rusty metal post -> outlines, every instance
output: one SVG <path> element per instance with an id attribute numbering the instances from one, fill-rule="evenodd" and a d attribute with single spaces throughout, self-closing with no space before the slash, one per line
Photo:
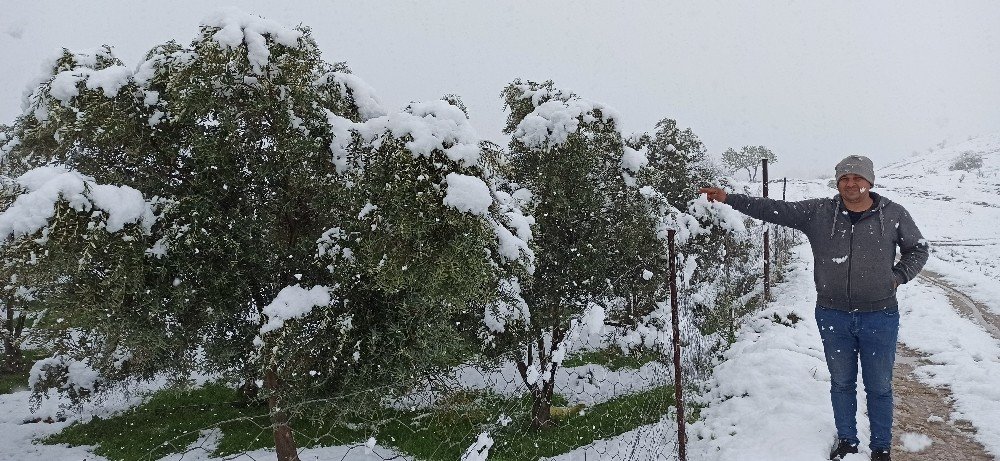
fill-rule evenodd
<path id="1" fill-rule="evenodd" d="M 764 222 L 763 227 L 764 232 L 763 236 L 764 278 L 764 301 L 765 303 L 771 300 L 770 289 L 770 225 Z M 766 158 L 762 158 L 762 177 L 763 183 L 762 194 L 766 199 L 768 196 L 768 163 Z"/>
<path id="2" fill-rule="evenodd" d="M 780 231 L 776 230 L 775 233 L 776 244 L 779 245 L 780 251 L 788 251 L 788 238 L 787 230 Z M 783 180 L 782 197 L 782 201 L 786 201 L 787 183 L 787 177 L 784 177 Z"/>
<path id="3" fill-rule="evenodd" d="M 685 427 L 682 373 L 680 356 L 681 350 L 680 344 L 679 317 L 675 238 L 676 230 L 668 230 L 669 266 L 670 279 L 669 284 L 672 315 L 672 336 L 673 354 L 675 394 L 675 400 L 677 411 L 677 436 L 679 460 L 686 461 L 686 431 Z"/>

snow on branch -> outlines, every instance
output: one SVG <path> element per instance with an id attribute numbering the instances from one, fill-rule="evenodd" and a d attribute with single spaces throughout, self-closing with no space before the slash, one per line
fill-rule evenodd
<path id="1" fill-rule="evenodd" d="M 331 290 L 324 286 L 315 286 L 309 289 L 304 288 L 299 285 L 292 285 L 282 289 L 271 303 L 263 308 L 262 312 L 269 319 L 260 329 L 260 334 L 264 334 L 281 328 L 286 321 L 303 317 L 309 314 L 313 308 L 329 305 L 332 301 Z"/>
<path id="2" fill-rule="evenodd" d="M 521 287 L 518 278 L 508 278 L 500 281 L 498 290 L 500 295 L 491 305 L 486 306 L 483 321 L 484 325 L 490 333 L 504 333 L 507 329 L 508 324 L 516 322 L 522 322 L 526 325 L 530 320 L 530 312 L 529 307 L 521 295 Z"/>
<path id="3" fill-rule="evenodd" d="M 626 145 L 623 150 L 623 155 L 621 159 L 621 168 L 634 174 L 639 172 L 644 167 L 648 165 L 648 159 L 645 153 L 631 148 Z"/>
<path id="4" fill-rule="evenodd" d="M 622 156 L 620 160 L 621 176 L 626 185 L 630 187 L 636 187 L 638 183 L 636 177 L 641 170 L 649 164 L 648 158 L 645 152 L 633 149 L 627 145 L 624 145 Z"/>
<path id="5" fill-rule="evenodd" d="M 79 95 L 79 83 L 84 82 L 87 89 L 92 90 L 101 89 L 105 97 L 114 98 L 122 88 L 130 83 L 133 73 L 125 66 L 117 65 L 101 69 L 95 69 L 88 67 L 79 67 L 75 69 L 61 72 L 55 75 L 50 85 L 50 95 L 64 105 L 68 104 L 73 98 Z"/>
<path id="6" fill-rule="evenodd" d="M 268 64 L 270 55 L 270 51 L 267 39 L 289 48 L 297 48 L 301 45 L 299 40 L 304 34 L 300 31 L 287 28 L 274 21 L 251 15 L 236 8 L 227 8 L 212 13 L 202 21 L 202 25 L 211 28 L 217 28 L 210 38 L 224 48 L 233 49 L 245 43 L 247 50 L 247 57 L 255 74 L 261 74 Z"/>
<path id="7" fill-rule="evenodd" d="M 388 112 L 377 96 L 375 90 L 367 83 L 359 77 L 353 74 L 346 72 L 329 72 L 316 80 L 313 85 L 321 85 L 333 83 L 339 86 L 342 97 L 352 99 L 362 120 L 368 120 L 379 117 L 386 116 Z"/>
<path id="8" fill-rule="evenodd" d="M 478 165 L 480 160 L 479 137 L 460 108 L 454 106 L 445 101 L 435 101 L 411 104 L 405 111 L 375 118 L 358 123 L 332 113 L 328 113 L 328 121 L 335 136 L 330 148 L 338 171 L 343 172 L 351 168 L 348 160 L 349 148 L 355 141 L 353 134 L 359 136 L 362 143 L 373 143 L 387 133 L 396 138 L 409 138 L 405 146 L 414 156 L 431 157 L 434 151 L 440 150 L 451 160 L 455 161 L 466 167 Z"/>
<path id="9" fill-rule="evenodd" d="M 9 208 L 0 213 L 0 245 L 11 238 L 32 234 L 48 225 L 55 213 L 57 204 L 61 199 L 78 212 L 101 210 L 107 214 L 105 230 L 112 233 L 122 230 L 126 224 L 139 223 L 148 234 L 155 220 L 152 208 L 139 191 L 130 187 L 98 184 L 91 178 L 63 167 L 47 166 L 36 168 L 17 178 L 14 182 L 26 191 L 17 197 Z"/>
<path id="10" fill-rule="evenodd" d="M 35 362 L 30 371 L 28 380 L 29 388 L 36 389 L 49 386 L 53 384 L 60 389 L 69 391 L 73 393 L 85 393 L 95 390 L 101 379 L 100 374 L 88 364 L 63 355 L 58 355 Z"/>
<path id="11" fill-rule="evenodd" d="M 688 210 L 691 215 L 739 235 L 745 235 L 747 231 L 745 224 L 743 215 L 730 206 L 720 202 L 708 201 L 704 193 L 690 201 Z"/>
<path id="12" fill-rule="evenodd" d="M 560 145 L 566 142 L 570 135 L 578 131 L 581 123 L 588 124 L 600 120 L 617 124 L 620 117 L 617 112 L 602 104 L 577 97 L 571 96 L 564 99 L 552 99 L 540 104 L 518 124 L 513 133 L 513 137 L 529 147 L 538 148 L 552 147 Z M 522 97 L 526 98 L 530 97 L 536 102 L 536 92 L 525 92 Z"/>
<path id="13" fill-rule="evenodd" d="M 490 206 L 494 201 L 489 187 L 483 180 L 477 177 L 452 172 L 446 176 L 447 190 L 443 203 L 462 212 L 478 215 L 487 215 Z"/>

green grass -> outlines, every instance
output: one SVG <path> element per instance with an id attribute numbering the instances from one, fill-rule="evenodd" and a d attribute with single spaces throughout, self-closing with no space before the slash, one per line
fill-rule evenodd
<path id="1" fill-rule="evenodd" d="M 603 349 L 583 352 L 572 356 L 565 360 L 562 365 L 565 367 L 574 367 L 589 364 L 594 364 L 601 365 L 613 371 L 628 368 L 635 369 L 639 368 L 647 363 L 657 361 L 661 356 L 652 352 L 631 353 L 629 354 L 624 353 L 618 348 L 607 348 Z"/>
<path id="2" fill-rule="evenodd" d="M 620 397 L 588 408 L 583 415 L 572 417 L 555 427 L 539 432 L 531 432 L 527 427 L 527 414 L 522 415 L 506 430 L 493 435 L 496 442 L 490 453 L 490 460 L 524 460 L 553 456 L 590 443 L 596 440 L 610 438 L 640 426 L 657 422 L 673 403 L 673 386 L 664 386 L 638 394 Z"/>
<path id="3" fill-rule="evenodd" d="M 49 444 L 98 445 L 94 452 L 110 459 L 124 460 L 157 459 L 168 454 L 180 451 L 198 438 L 198 430 L 209 427 L 220 422 L 250 415 L 245 414 L 231 404 L 236 398 L 235 392 L 223 386 L 209 385 L 191 392 L 167 390 L 156 393 L 148 402 L 120 415 L 106 419 L 96 418 L 85 424 L 75 424 L 58 433 L 41 441 Z"/>
<path id="4" fill-rule="evenodd" d="M 113 460 L 155 460 L 172 453 L 180 452 L 197 439 L 202 429 L 220 428 L 224 435 L 216 452 L 217 456 L 255 449 L 273 447 L 273 436 L 266 407 L 241 405 L 236 391 L 219 384 L 209 384 L 201 388 L 186 391 L 178 390 L 166 390 L 154 394 L 149 401 L 120 415 L 105 419 L 96 418 L 86 423 L 72 425 L 61 432 L 42 440 L 47 444 L 98 445 L 94 452 Z M 320 445 L 344 444 L 362 440 L 361 433 L 344 428 L 327 427 L 308 421 L 297 421 L 292 423 L 299 440 L 311 440 Z"/>
<path id="5" fill-rule="evenodd" d="M 373 434 L 379 443 L 422 459 L 452 461 L 459 458 L 485 427 L 492 427 L 500 414 L 513 418 L 509 425 L 492 429 L 492 436 L 496 442 L 490 454 L 490 460 L 524 460 L 559 454 L 594 441 L 618 435 L 639 426 L 658 421 L 673 403 L 673 387 L 665 386 L 634 395 L 620 397 L 586 409 L 585 414 L 572 417 L 540 432 L 531 431 L 528 426 L 531 403 L 529 398 L 510 399 L 483 392 L 459 392 L 433 411 L 407 411 L 385 410 L 374 434 L 368 429 L 356 429 L 302 420 L 292 421 L 297 443 L 302 447 L 361 443 Z M 123 414 L 107 419 L 96 419 L 84 424 L 75 424 L 42 441 L 49 444 L 96 445 L 95 453 L 114 460 L 154 460 L 171 453 L 178 452 L 196 440 L 200 429 L 219 427 L 224 433 L 215 457 L 274 446 L 265 407 L 240 407 L 232 404 L 238 399 L 235 390 L 213 384 L 190 391 L 167 390 L 157 393 L 146 403 Z M 557 403 L 564 403 L 565 399 L 557 397 Z"/>
<path id="6" fill-rule="evenodd" d="M 27 389 L 28 372 L 24 372 L 22 373 L 10 374 L 0 373 L 0 394 L 7 394 Z"/>
<path id="7" fill-rule="evenodd" d="M 40 359 L 47 357 L 47 352 L 40 350 L 25 350 L 24 353 L 26 368 L 22 372 L 16 373 L 0 373 L 0 394 L 7 394 L 18 391 L 27 389 L 28 376 L 31 364 Z"/>

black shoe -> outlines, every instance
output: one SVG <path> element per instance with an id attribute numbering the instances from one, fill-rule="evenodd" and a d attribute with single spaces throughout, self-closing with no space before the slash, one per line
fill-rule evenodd
<path id="1" fill-rule="evenodd" d="M 878 451 L 873 451 L 871 457 L 871 461 L 891 461 L 890 454 L 889 450 L 876 450 Z"/>
<path id="2" fill-rule="evenodd" d="M 858 453 L 858 444 L 853 444 L 846 440 L 840 439 L 837 444 L 830 454 L 830 460 L 842 460 L 847 454 L 851 454 Z"/>

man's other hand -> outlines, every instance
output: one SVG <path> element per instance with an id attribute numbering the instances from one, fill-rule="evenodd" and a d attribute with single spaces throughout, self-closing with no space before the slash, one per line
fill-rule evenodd
<path id="1" fill-rule="evenodd" d="M 725 204 L 727 197 L 727 193 L 723 189 L 715 187 L 703 187 L 699 189 L 699 194 L 706 194 L 709 201 L 717 201 Z"/>

